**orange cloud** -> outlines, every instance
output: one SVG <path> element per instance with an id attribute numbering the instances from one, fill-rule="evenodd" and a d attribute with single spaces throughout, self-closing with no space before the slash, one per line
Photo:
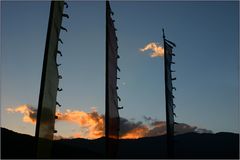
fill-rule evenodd
<path id="1" fill-rule="evenodd" d="M 56 111 L 57 121 L 64 121 L 72 123 L 78 124 L 81 129 L 81 132 L 73 135 L 72 134 L 71 138 L 81 138 L 94 139 L 99 138 L 104 136 L 104 116 L 99 114 L 94 107 L 91 112 L 87 112 L 75 110 L 73 111 L 69 110 L 69 109 L 64 112 Z M 29 105 L 25 104 L 26 105 L 22 105 L 15 108 L 9 108 L 5 109 L 9 112 L 14 113 L 19 113 L 23 114 L 23 119 L 22 117 L 23 122 L 34 124 L 36 123 L 37 111 L 36 109 Z M 55 136 L 55 139 L 63 138 L 59 135 Z"/>
<path id="2" fill-rule="evenodd" d="M 104 136 L 104 116 L 99 114 L 96 110 L 91 110 L 93 111 L 86 113 L 88 112 L 79 111 L 75 110 L 75 111 L 68 110 L 64 113 L 58 112 L 56 114 L 58 117 L 57 121 L 66 121 L 78 124 L 84 131 L 85 132 L 81 134 L 81 133 L 73 135 L 74 138 L 82 138 L 95 139 Z"/>
<path id="3" fill-rule="evenodd" d="M 68 109 L 64 112 L 56 111 L 57 121 L 64 121 L 77 124 L 80 128 L 80 132 L 76 133 L 69 137 L 64 137 L 60 135 L 54 135 L 54 139 L 73 138 L 79 138 L 94 139 L 99 138 L 104 136 L 104 121 L 105 117 L 97 112 L 94 108 L 91 112 L 87 112 L 76 110 L 72 110 L 74 111 Z M 141 122 L 136 122 L 120 117 L 120 130 L 119 135 L 121 139 L 136 139 L 144 137 L 158 136 L 166 134 L 166 123 L 163 121 L 159 121 L 150 117 L 145 117 L 145 120 L 149 122 L 148 124 L 144 124 Z M 23 114 L 23 122 L 34 124 L 36 123 L 37 110 L 29 105 L 22 105 L 16 108 L 7 108 L 7 111 L 13 113 L 19 113 Z M 183 123 L 178 123 L 180 124 L 175 125 L 175 134 L 181 134 L 189 132 L 212 133 L 210 130 L 202 129 L 195 126 L 191 126 Z"/>
<path id="4" fill-rule="evenodd" d="M 16 113 L 22 113 L 23 115 L 23 122 L 34 124 L 36 123 L 37 110 L 31 106 L 26 104 L 24 105 L 22 105 L 14 109 L 15 108 L 9 108 L 5 109 L 9 112 Z"/>
<path id="5" fill-rule="evenodd" d="M 158 44 L 154 42 L 152 42 L 148 44 L 143 48 L 139 50 L 142 52 L 143 52 L 147 50 L 151 50 L 153 51 L 150 55 L 150 57 L 154 58 L 157 57 L 163 57 L 164 53 L 164 48 Z"/>
<path id="6" fill-rule="evenodd" d="M 144 125 L 145 126 L 141 126 L 129 131 L 125 134 L 120 137 L 122 139 L 136 139 L 140 138 L 145 137 L 145 135 L 149 132 L 149 128 L 148 127 Z"/>

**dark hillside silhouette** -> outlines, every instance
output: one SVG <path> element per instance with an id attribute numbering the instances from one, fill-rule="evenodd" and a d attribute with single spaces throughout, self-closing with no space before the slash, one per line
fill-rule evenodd
<path id="1" fill-rule="evenodd" d="M 201 134 L 197 133 L 188 133 L 180 135 L 175 136 L 175 158 L 192 158 L 190 159 L 200 158 L 230 159 L 232 158 L 239 159 L 239 134 L 232 133 L 220 132 L 221 133 L 211 134 L 205 133 Z M 104 147 L 105 139 L 101 138 L 94 140 L 89 140 L 83 139 L 77 138 L 79 139 L 67 139 L 54 141 L 53 158 L 98 158 L 104 158 Z M 144 159 L 153 158 L 166 158 L 166 145 L 165 147 L 166 136 L 160 136 L 156 137 L 150 137 L 138 139 L 128 140 L 119 139 L 119 150 L 117 158 L 146 158 Z M 34 137 L 27 135 L 17 133 L 1 127 L 1 158 L 34 158 Z"/>

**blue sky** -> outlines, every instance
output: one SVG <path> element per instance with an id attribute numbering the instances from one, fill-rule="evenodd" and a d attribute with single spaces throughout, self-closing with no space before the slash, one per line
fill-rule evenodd
<path id="1" fill-rule="evenodd" d="M 122 100 L 119 104 L 124 106 L 124 110 L 120 110 L 120 116 L 138 121 L 143 120 L 143 116 L 149 116 L 161 120 L 165 120 L 164 77 L 163 58 L 150 58 L 146 53 L 142 53 L 138 50 L 150 42 L 162 42 L 162 28 L 165 28 L 166 37 L 177 45 L 174 51 L 176 55 L 174 59 L 176 63 L 173 67 L 176 71 L 177 80 L 173 82 L 177 89 L 174 101 L 176 105 L 177 122 L 181 122 L 218 132 L 222 131 L 233 132 L 239 132 L 239 69 L 239 2 L 199 2 L 189 1 L 183 2 L 143 1 L 139 2 L 129 1 L 119 2 L 111 2 L 111 7 L 114 12 L 115 25 L 118 30 L 117 32 L 120 58 L 119 63 L 120 69 L 119 94 Z M 6 107 L 16 107 L 23 104 L 31 104 L 37 107 L 40 84 L 41 73 L 49 13 L 50 2 L 29 2 L 3 1 L 1 5 L 1 126 L 22 132 L 33 134 L 35 126 L 21 123 L 21 115 L 6 112 Z M 68 33 L 62 32 L 60 36 L 64 43 L 58 47 L 62 52 L 60 72 L 63 76 L 60 85 L 63 89 L 57 99 L 62 105 L 61 110 L 70 109 L 89 111 L 91 107 L 96 107 L 101 114 L 105 112 L 105 37 L 105 4 L 102 0 L 97 2 L 73 1 L 68 3 L 70 7 L 64 11 L 69 14 L 70 19 L 64 19 L 62 25 L 68 29 Z"/>

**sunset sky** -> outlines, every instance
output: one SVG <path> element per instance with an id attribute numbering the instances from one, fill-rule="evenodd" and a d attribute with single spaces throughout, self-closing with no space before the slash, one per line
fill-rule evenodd
<path id="1" fill-rule="evenodd" d="M 239 2 L 200 2 L 188 1 L 184 2 L 142 1 L 129 1 L 115 2 L 110 3 L 114 13 L 113 17 L 117 31 L 120 60 L 118 61 L 121 68 L 119 86 L 120 105 L 125 108 L 120 111 L 120 116 L 137 123 L 139 121 L 146 123 L 146 117 L 160 121 L 165 121 L 164 72 L 162 57 L 150 57 L 151 50 L 143 52 L 139 51 L 151 42 L 162 43 L 162 28 L 165 29 L 166 38 L 176 43 L 174 62 L 173 68 L 177 71 L 173 74 L 178 78 L 172 84 L 177 88 L 174 101 L 176 105 L 176 121 L 216 132 L 239 132 L 239 28 Z M 2 1 L 1 6 L 1 110 L 1 126 L 19 132 L 34 135 L 36 125 L 23 122 L 23 114 L 10 110 L 26 104 L 37 108 L 42 67 L 50 6 L 50 2 L 45 1 L 39 2 L 32 2 Z M 62 64 L 59 69 L 63 78 L 60 82 L 60 86 L 64 90 L 59 93 L 57 98 L 62 107 L 57 109 L 62 113 L 67 113 L 75 111 L 91 112 L 96 110 L 100 116 L 105 113 L 105 1 L 69 1 L 69 6 L 65 11 L 71 18 L 63 20 L 62 26 L 68 29 L 68 32 L 61 32 L 60 38 L 64 41 L 58 48 L 64 54 L 59 60 Z M 79 124 L 66 121 L 56 121 L 56 127 L 59 135 L 71 136 L 80 132 Z"/>

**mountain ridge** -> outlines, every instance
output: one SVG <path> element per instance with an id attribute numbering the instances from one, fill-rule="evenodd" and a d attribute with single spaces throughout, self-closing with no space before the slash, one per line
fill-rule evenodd
<path id="1" fill-rule="evenodd" d="M 175 143 L 175 158 L 198 158 L 233 159 L 231 158 L 238 159 L 239 157 L 239 134 L 229 132 L 207 133 L 196 133 L 192 132 L 190 133 L 180 134 L 174 137 Z M 53 151 L 52 158 L 69 158 L 67 159 L 76 158 L 105 158 L 105 137 L 103 137 L 93 140 L 84 139 L 80 138 L 74 139 L 69 139 L 53 140 Z M 135 158 L 139 159 L 160 158 L 167 158 L 166 151 L 166 136 L 162 135 L 164 136 L 148 137 L 137 139 L 121 139 L 117 141 L 118 147 L 118 153 L 116 154 L 116 158 Z M 1 152 L 1 158 L 35 158 L 35 148 L 34 146 L 35 142 L 35 138 L 32 136 L 15 132 L 5 128 L 1 128 L 1 143 L 2 147 Z"/>

